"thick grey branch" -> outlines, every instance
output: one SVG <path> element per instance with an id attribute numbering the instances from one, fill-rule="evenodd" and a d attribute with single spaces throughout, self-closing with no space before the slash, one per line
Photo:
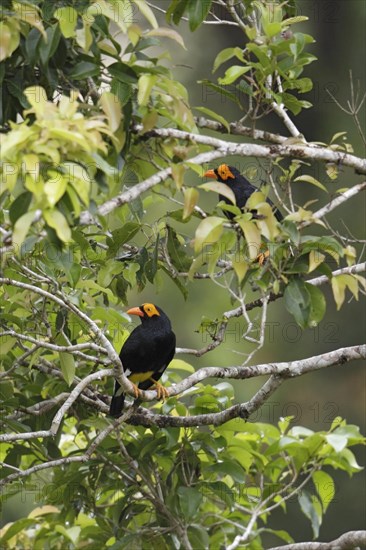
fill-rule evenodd
<path id="1" fill-rule="evenodd" d="M 302 542 L 269 548 L 269 550 L 355 550 L 358 546 L 366 544 L 366 531 L 362 530 L 350 531 L 343 534 L 335 540 L 328 542 Z"/>
<path id="2" fill-rule="evenodd" d="M 350 188 L 342 193 L 338 195 L 327 204 L 323 207 L 314 213 L 312 217 L 314 219 L 320 219 L 340 205 L 359 193 L 360 192 L 366 189 L 366 181 L 365 181 Z M 306 221 L 299 224 L 299 227 L 305 227 L 311 224 L 313 221 Z"/>
<path id="3" fill-rule="evenodd" d="M 249 156 L 264 158 L 272 158 L 285 157 L 316 160 L 326 162 L 330 162 L 353 168 L 360 174 L 366 174 L 366 160 L 344 152 L 335 151 L 329 148 L 306 144 L 301 143 L 293 144 L 282 142 L 282 144 L 264 145 L 231 142 L 208 136 L 191 133 L 171 128 L 162 128 L 149 131 L 149 135 L 165 138 L 169 137 L 173 138 L 186 140 L 196 143 L 209 146 L 222 152 L 222 156 L 232 155 Z M 190 162 L 200 163 L 190 158 Z"/>

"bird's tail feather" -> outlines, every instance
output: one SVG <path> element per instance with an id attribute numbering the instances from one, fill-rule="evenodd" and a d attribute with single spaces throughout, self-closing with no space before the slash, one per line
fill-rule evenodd
<path id="1" fill-rule="evenodd" d="M 110 408 L 109 412 L 110 416 L 117 418 L 122 414 L 124 404 L 125 396 L 126 395 L 122 394 L 118 396 L 113 396 L 111 401 Z"/>
<path id="2" fill-rule="evenodd" d="M 125 399 L 125 395 L 121 390 L 120 384 L 116 381 L 115 384 L 114 394 L 111 401 L 110 408 L 109 412 L 110 416 L 117 418 L 118 417 L 122 414 Z"/>

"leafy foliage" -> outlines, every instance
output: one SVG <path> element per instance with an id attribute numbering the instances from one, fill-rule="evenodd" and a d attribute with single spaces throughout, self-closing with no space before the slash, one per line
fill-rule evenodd
<path id="1" fill-rule="evenodd" d="M 235 204 L 232 192 L 221 184 L 198 184 L 210 147 L 195 140 L 198 130 L 185 87 L 173 77 L 168 43 L 185 48 L 183 37 L 173 26 L 187 19 L 190 31 L 196 31 L 212 13 L 213 1 L 171 0 L 163 25 L 146 0 L 90 0 L 59 2 L 22 0 L 5 2 L 0 15 L 0 78 L 4 92 L 1 108 L 1 170 L 2 286 L 1 293 L 2 428 L 20 437 L 1 444 L 2 480 L 31 468 L 25 484 L 39 487 L 39 506 L 28 515 L 3 527 L 0 539 L 5 548 L 127 548 L 217 548 L 232 541 L 241 527 L 253 520 L 248 548 L 262 549 L 262 535 L 270 530 L 270 513 L 279 506 L 286 510 L 288 498 L 295 495 L 316 536 L 335 489 L 330 469 L 340 469 L 351 475 L 361 470 L 350 448 L 364 442 L 357 428 L 338 418 L 327 432 L 314 432 L 282 418 L 276 426 L 236 419 L 212 428 L 178 428 L 123 424 L 123 437 L 118 428 L 109 431 L 90 456 L 85 453 L 111 423 L 105 414 L 113 383 L 111 373 L 86 386 L 66 414 L 55 439 L 42 436 L 59 408 L 90 373 L 112 365 L 111 355 L 87 320 L 91 320 L 118 352 L 128 334 L 128 316 L 120 312 L 132 289 L 163 288 L 168 277 L 186 300 L 204 278 L 213 286 L 219 279 L 236 307 L 243 304 L 248 294 L 261 298 L 284 296 L 284 305 L 302 329 L 318 325 L 326 312 L 326 298 L 321 289 L 308 282 L 309 277 L 327 275 L 338 310 L 349 292 L 356 300 L 366 281 L 359 274 L 331 272 L 356 264 L 357 249 L 331 233 L 310 204 L 293 204 L 291 187 L 306 186 L 330 198 L 328 182 L 338 179 L 338 170 L 327 165 L 319 179 L 307 173 L 304 160 L 276 158 L 268 171 L 269 182 L 275 169 L 279 175 L 275 198 L 286 219 L 279 225 L 266 199 L 270 190 L 263 187 L 251 196 L 243 212 Z M 302 73 L 315 58 L 307 49 L 313 37 L 293 30 L 305 18 L 291 14 L 292 3 L 243 1 L 248 16 L 256 14 L 258 25 L 244 21 L 245 46 L 224 48 L 214 60 L 213 73 L 227 67 L 218 81 L 205 84 L 232 99 L 240 112 L 247 107 L 253 121 L 280 105 L 295 114 L 312 105 L 298 96 L 311 90 L 312 81 Z M 222 383 L 196 385 L 181 399 L 172 398 L 153 407 L 153 411 L 177 418 L 223 411 L 235 403 L 232 384 Z M 215 345 L 220 326 L 227 322 L 218 311 L 218 320 L 203 319 L 200 330 L 206 331 Z M 169 370 L 169 381 L 178 382 L 194 368 L 176 359 Z M 219 193 L 233 202 L 205 208 L 204 192 Z M 225 117 L 204 105 L 197 109 L 231 131 Z M 338 132 L 329 144 L 332 151 L 351 152 L 351 144 L 337 142 L 345 136 Z M 8 486 L 3 499 L 22 493 L 22 480 Z M 232 86 L 245 95 L 248 106 L 226 88 Z M 257 261 L 264 245 L 271 252 L 264 264 Z M 291 542 L 290 533 L 277 531 L 278 538 Z M 159 129 L 183 131 L 161 136 Z M 52 468 L 40 469 L 50 461 Z"/>

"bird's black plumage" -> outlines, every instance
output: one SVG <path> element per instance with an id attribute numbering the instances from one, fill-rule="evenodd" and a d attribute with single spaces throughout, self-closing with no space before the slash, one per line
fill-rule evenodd
<path id="1" fill-rule="evenodd" d="M 121 349 L 120 357 L 126 375 L 136 386 L 136 396 L 138 396 L 138 389 L 146 390 L 152 386 L 158 381 L 173 358 L 175 353 L 176 338 L 171 326 L 169 318 L 159 307 L 152 304 L 144 304 L 138 308 L 129 309 L 128 313 L 140 316 L 141 324 L 132 331 Z M 123 408 L 125 396 L 121 389 L 120 384 L 116 381 L 110 408 L 110 416 L 117 417 L 121 415 Z M 160 388 L 163 388 L 159 384 L 155 384 Z"/>
<path id="2" fill-rule="evenodd" d="M 240 209 L 244 208 L 249 197 L 258 189 L 253 185 L 234 167 L 223 164 L 213 170 L 208 170 L 204 175 L 207 177 L 213 178 L 222 183 L 226 184 L 233 191 L 236 200 L 236 204 Z M 277 209 L 271 200 L 267 197 L 266 201 L 272 208 L 277 221 L 281 222 L 283 219 L 281 212 Z M 219 199 L 223 201 L 227 204 L 232 204 L 228 198 L 222 195 L 219 195 Z M 230 219 L 234 219 L 234 214 L 225 210 L 225 215 Z"/>

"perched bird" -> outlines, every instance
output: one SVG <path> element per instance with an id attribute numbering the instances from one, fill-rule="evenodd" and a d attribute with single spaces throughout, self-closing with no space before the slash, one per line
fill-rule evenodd
<path id="1" fill-rule="evenodd" d="M 204 177 L 215 179 L 220 182 L 227 185 L 234 193 L 236 201 L 236 205 L 242 210 L 250 196 L 258 189 L 249 182 L 235 167 L 229 166 L 226 164 L 221 164 L 218 168 L 212 169 L 205 172 Z M 266 201 L 272 208 L 277 221 L 281 222 L 283 219 L 281 212 L 277 209 L 271 200 L 267 197 Z M 219 198 L 228 204 L 232 204 L 228 198 L 219 194 Z M 225 210 L 225 215 L 230 219 L 234 219 L 234 214 Z"/>
<path id="2" fill-rule="evenodd" d="M 140 394 L 140 390 L 146 390 L 155 384 L 159 399 L 167 397 L 167 391 L 158 381 L 173 358 L 175 353 L 176 338 L 167 315 L 157 306 L 150 303 L 145 303 L 138 307 L 134 307 L 126 312 L 131 315 L 138 315 L 141 320 L 141 324 L 133 330 L 125 342 L 119 355 L 124 369 L 125 374 L 134 385 L 136 399 Z M 110 416 L 119 417 L 122 413 L 125 396 L 119 383 L 116 381 L 110 408 Z"/>

